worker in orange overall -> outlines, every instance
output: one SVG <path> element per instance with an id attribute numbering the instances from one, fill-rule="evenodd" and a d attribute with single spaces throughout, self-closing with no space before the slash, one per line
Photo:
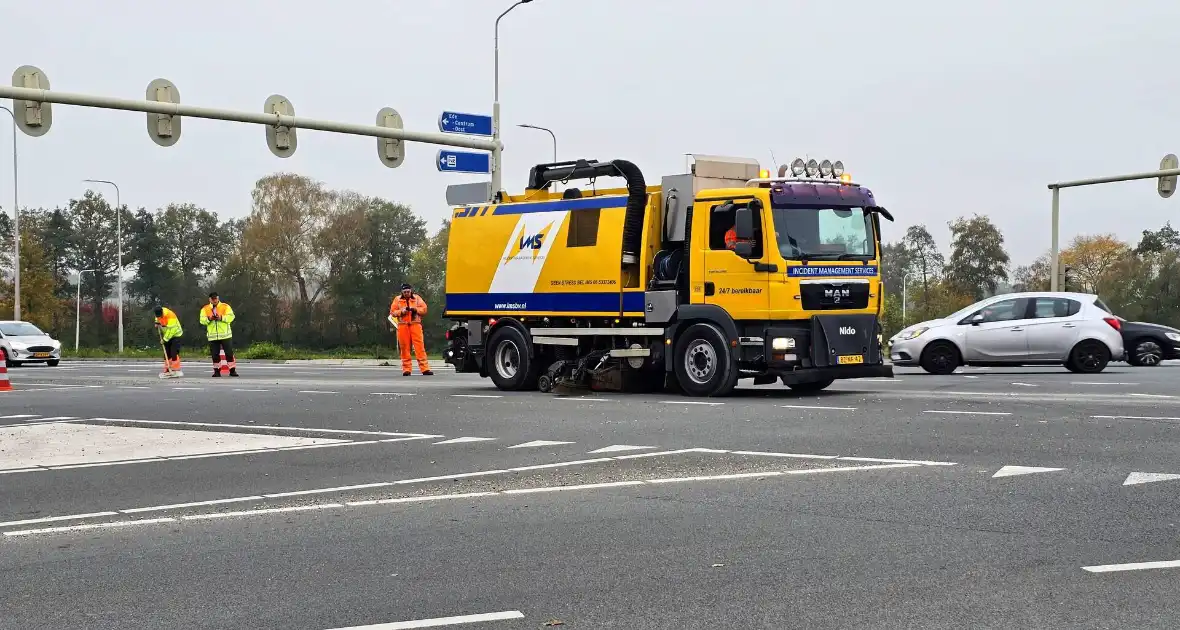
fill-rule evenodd
<path id="1" fill-rule="evenodd" d="M 422 376 L 433 376 L 428 362 L 424 346 L 422 319 L 427 311 L 427 305 L 421 297 L 414 293 L 411 285 L 405 282 L 401 287 L 401 292 L 392 302 L 390 308 L 390 317 L 394 320 L 397 331 L 397 337 L 403 369 L 403 376 L 410 376 L 412 371 L 411 348 L 419 365 Z"/>

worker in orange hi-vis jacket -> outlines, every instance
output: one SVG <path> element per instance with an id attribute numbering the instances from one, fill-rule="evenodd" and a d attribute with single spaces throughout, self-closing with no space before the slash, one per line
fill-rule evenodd
<path id="1" fill-rule="evenodd" d="M 411 348 L 419 366 L 422 376 L 433 376 L 428 362 L 424 344 L 422 320 L 427 311 L 427 304 L 420 296 L 414 293 L 411 285 L 406 283 L 401 286 L 401 292 L 392 302 L 390 308 L 390 317 L 396 321 L 397 337 L 403 369 L 403 376 L 410 376 L 412 371 Z"/>

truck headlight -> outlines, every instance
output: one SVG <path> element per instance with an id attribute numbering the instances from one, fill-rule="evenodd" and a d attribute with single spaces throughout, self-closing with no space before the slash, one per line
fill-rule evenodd
<path id="1" fill-rule="evenodd" d="M 1174 341 L 1180 342 L 1180 333 L 1176 333 L 1168 332 L 1170 333 L 1166 333 L 1166 337 Z"/>
<path id="2" fill-rule="evenodd" d="M 793 338 L 780 338 L 782 337 L 772 339 L 772 350 L 785 350 L 795 348 L 796 344 L 796 340 Z"/>

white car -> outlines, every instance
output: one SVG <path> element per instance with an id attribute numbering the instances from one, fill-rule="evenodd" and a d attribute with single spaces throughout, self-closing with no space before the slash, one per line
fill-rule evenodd
<path id="1" fill-rule="evenodd" d="M 14 367 L 24 363 L 46 363 L 50 366 L 58 366 L 61 358 L 61 343 L 29 322 L 8 320 L 10 321 L 0 321 L 0 360 L 5 361 L 7 367 Z"/>
<path id="2" fill-rule="evenodd" d="M 961 365 L 1019 366 L 1024 365 L 1062 365 L 1075 373 L 1097 373 L 1103 371 L 1111 360 L 1122 360 L 1124 356 L 1121 322 L 1097 296 L 1091 294 L 1056 292 L 1029 292 L 993 296 L 941 319 L 922 322 L 905 328 L 890 339 L 890 356 L 894 366 L 917 365 L 933 374 L 951 374 Z"/>

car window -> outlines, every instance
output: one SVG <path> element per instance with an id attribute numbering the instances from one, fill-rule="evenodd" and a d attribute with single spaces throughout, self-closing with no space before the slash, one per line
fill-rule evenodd
<path id="1" fill-rule="evenodd" d="M 1065 298 L 1045 297 L 1039 297 L 1035 299 L 1033 318 L 1059 318 L 1068 317 L 1077 314 L 1080 310 L 1081 304 L 1075 300 Z"/>
<path id="2" fill-rule="evenodd" d="M 43 336 L 46 334 L 35 326 L 26 322 L 12 322 L 8 323 L 0 324 L 0 331 L 6 336 Z"/>
<path id="3" fill-rule="evenodd" d="M 1009 321 L 1025 319 L 1025 315 L 1027 308 L 1028 298 L 1014 298 L 996 302 L 987 306 L 972 314 L 970 319 L 972 319 L 977 315 L 984 315 L 981 323 L 985 323 Z"/>

